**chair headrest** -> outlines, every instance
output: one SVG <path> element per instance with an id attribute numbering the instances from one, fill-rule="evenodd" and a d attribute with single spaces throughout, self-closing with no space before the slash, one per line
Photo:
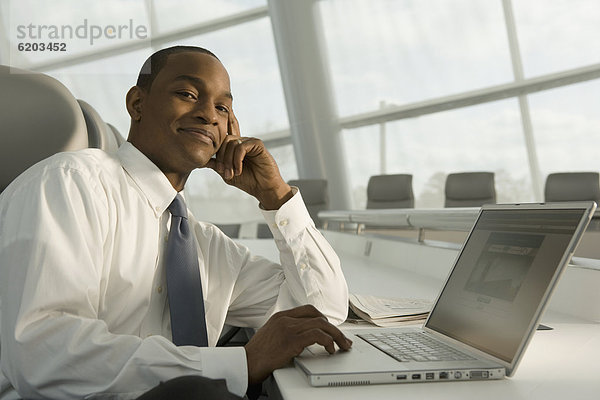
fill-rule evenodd
<path id="1" fill-rule="evenodd" d="M 85 120 L 77 101 L 67 88 L 54 78 L 40 73 L 34 73 L 7 66 L 0 65 L 0 122 L 0 136 L 2 144 L 0 148 L 0 191 L 26 169 L 37 162 L 58 152 L 82 149 L 88 147 L 88 138 Z"/>
<path id="2" fill-rule="evenodd" d="M 80 99 L 78 101 L 84 116 L 88 132 L 89 147 L 102 149 L 108 152 L 115 152 L 119 146 L 115 134 L 110 126 L 105 122 L 97 111 L 89 104 Z"/>

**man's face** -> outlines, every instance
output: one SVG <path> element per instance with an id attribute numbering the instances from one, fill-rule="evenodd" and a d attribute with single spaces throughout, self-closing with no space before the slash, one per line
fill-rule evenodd
<path id="1" fill-rule="evenodd" d="M 149 91 L 142 94 L 139 144 L 145 154 L 165 173 L 189 174 L 193 169 L 205 166 L 208 161 L 220 147 L 228 131 L 229 116 L 232 111 L 232 100 L 229 77 L 223 65 L 215 58 L 207 54 L 194 52 L 172 54 L 153 82 Z"/>

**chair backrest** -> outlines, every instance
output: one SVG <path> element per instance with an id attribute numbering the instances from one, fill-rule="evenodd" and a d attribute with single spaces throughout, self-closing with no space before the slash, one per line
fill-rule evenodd
<path id="1" fill-rule="evenodd" d="M 591 200 L 600 203 L 600 174 L 597 172 L 573 172 L 569 173 L 557 173 L 549 174 L 546 180 L 544 193 L 546 202 L 575 201 L 586 201 Z"/>
<path id="2" fill-rule="evenodd" d="M 88 132 L 88 139 L 89 147 L 94 148 L 98 148 L 110 153 L 116 151 L 119 146 L 117 140 L 113 131 L 92 106 L 83 100 L 77 100 L 80 106 L 84 116 Z"/>
<path id="3" fill-rule="evenodd" d="M 256 238 L 260 239 L 264 239 L 273 238 L 273 235 L 269 227 L 266 223 L 260 223 L 258 224 L 257 225 Z"/>
<path id="4" fill-rule="evenodd" d="M 120 147 L 125 141 L 125 138 L 123 137 L 115 126 L 109 123 L 107 123 L 108 127 L 110 128 L 114 135 L 118 146 Z"/>
<path id="5" fill-rule="evenodd" d="M 17 69 L 12 67 L 0 65 L 0 192 L 22 172 L 37 162 L 58 152 L 82 149 L 88 147 L 88 139 L 85 119 L 75 98 L 64 85 L 57 80 L 47 75 Z"/>
<path id="6" fill-rule="evenodd" d="M 216 224 L 217 227 L 226 235 L 231 238 L 238 238 L 241 226 L 241 224 L 237 223 L 233 223 L 235 224 Z"/>
<path id="7" fill-rule="evenodd" d="M 287 181 L 289 185 L 298 187 L 312 219 L 317 227 L 322 227 L 322 222 L 318 217 L 318 213 L 321 211 L 328 210 L 329 208 L 328 184 L 326 179 L 299 179 Z"/>
<path id="8" fill-rule="evenodd" d="M 412 175 L 408 174 L 391 174 L 389 175 L 378 175 L 370 177 L 367 186 L 367 209 L 411 208 L 414 208 L 414 196 L 412 186 Z"/>
<path id="9" fill-rule="evenodd" d="M 445 207 L 478 207 L 490 203 L 496 203 L 496 195 L 494 179 L 494 172 L 466 172 L 464 173 L 455 173 L 447 175 L 445 186 Z"/>

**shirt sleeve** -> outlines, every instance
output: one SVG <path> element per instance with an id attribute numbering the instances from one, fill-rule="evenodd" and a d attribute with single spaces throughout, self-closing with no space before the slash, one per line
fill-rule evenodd
<path id="1" fill-rule="evenodd" d="M 261 326 L 270 316 L 276 312 L 311 303 L 334 324 L 340 324 L 346 319 L 348 308 L 348 289 L 337 254 L 316 227 L 307 210 L 298 189 L 294 188 L 294 196 L 278 210 L 271 211 L 261 210 L 269 226 L 280 254 L 280 265 L 263 258 L 250 256 L 245 258 L 233 292 L 233 300 L 229 309 L 228 324 L 246 326 Z"/>
<path id="2" fill-rule="evenodd" d="M 95 397 L 134 398 L 162 381 L 182 375 L 202 375 L 212 378 L 225 378 L 230 391 L 241 396 L 245 393 L 247 374 L 244 348 L 212 348 L 178 347 L 160 335 L 143 338 L 133 335 L 111 333 L 99 315 L 99 304 L 102 300 L 102 286 L 105 250 L 102 245 L 107 234 L 106 216 L 109 208 L 106 194 L 96 180 L 85 171 L 59 168 L 50 170 L 37 170 L 25 176 L 18 188 L 2 195 L 0 203 L 0 297 L 2 308 L 0 328 L 2 371 L 23 398 L 77 399 Z"/>

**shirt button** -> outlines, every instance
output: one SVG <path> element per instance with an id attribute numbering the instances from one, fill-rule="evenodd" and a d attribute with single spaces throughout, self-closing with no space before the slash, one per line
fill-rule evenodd
<path id="1" fill-rule="evenodd" d="M 281 220 L 279 223 L 279 226 L 282 227 L 286 226 L 288 224 L 288 220 L 287 219 L 283 219 L 285 220 Z"/>
<path id="2" fill-rule="evenodd" d="M 299 264 L 300 269 L 303 271 L 307 269 L 308 267 L 309 266 L 305 263 L 303 262 Z"/>
<path id="3" fill-rule="evenodd" d="M 157 292 L 160 294 L 161 294 L 163 290 L 162 286 L 158 286 L 157 288 Z"/>
<path id="4" fill-rule="evenodd" d="M 160 207 L 158 206 L 155 207 L 156 212 L 159 212 L 160 211 Z"/>

